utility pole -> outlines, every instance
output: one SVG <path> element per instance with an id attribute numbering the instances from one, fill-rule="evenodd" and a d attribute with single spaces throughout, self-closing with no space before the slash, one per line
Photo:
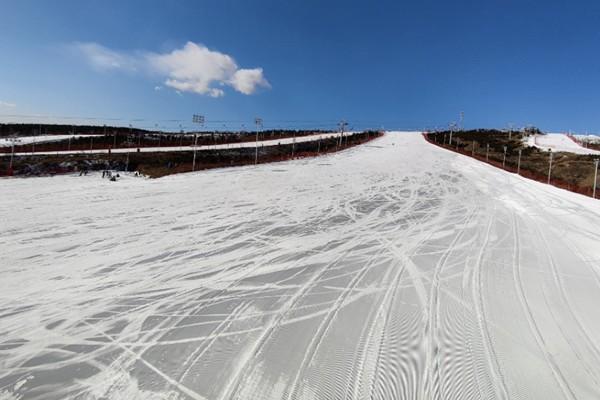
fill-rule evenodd
<path id="1" fill-rule="evenodd" d="M 503 162 L 502 166 L 504 170 L 505 167 L 505 162 L 506 158 L 507 146 L 505 146 L 507 145 L 503 146 L 504 153 L 503 154 Z"/>
<path id="2" fill-rule="evenodd" d="M 485 161 L 490 161 L 490 145 L 488 142 L 485 146 Z"/>
<path id="3" fill-rule="evenodd" d="M 551 176 L 552 167 L 553 155 L 552 150 L 548 150 L 550 151 L 549 164 L 548 176 L 547 183 L 550 184 Z"/>
<path id="4" fill-rule="evenodd" d="M 255 119 L 256 131 L 255 150 L 255 165 L 257 165 L 258 159 L 258 139 L 259 133 L 260 127 L 261 129 L 263 125 L 263 121 L 262 118 L 256 117 Z"/>
<path id="5" fill-rule="evenodd" d="M 518 158 L 517 173 L 519 176 L 520 172 L 520 167 L 521 161 L 522 149 L 519 149 L 518 152 Z"/>
<path id="6" fill-rule="evenodd" d="M 597 177 L 598 165 L 600 160 L 599 159 L 595 159 L 594 162 L 595 167 L 594 168 L 594 175 L 593 194 L 592 198 L 596 198 L 596 191 Z"/>

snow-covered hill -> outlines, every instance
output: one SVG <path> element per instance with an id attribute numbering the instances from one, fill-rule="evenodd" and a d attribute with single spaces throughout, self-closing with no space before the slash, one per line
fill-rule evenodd
<path id="1" fill-rule="evenodd" d="M 586 148 L 580 145 L 568 136 L 566 134 L 552 133 L 542 135 L 534 135 L 527 137 L 527 144 L 531 146 L 537 147 L 546 151 L 551 150 L 555 152 L 569 152 L 577 154 L 600 154 L 600 151 Z"/>
<path id="2" fill-rule="evenodd" d="M 43 399 L 295 399 L 322 398 L 375 399 L 587 399 L 600 398 L 600 315 L 597 311 L 600 300 L 600 202 L 525 179 L 426 143 L 420 135 L 393 133 L 365 145 L 318 158 L 178 175 L 155 180 L 129 178 L 113 183 L 94 175 L 0 180 L 0 398 Z"/>

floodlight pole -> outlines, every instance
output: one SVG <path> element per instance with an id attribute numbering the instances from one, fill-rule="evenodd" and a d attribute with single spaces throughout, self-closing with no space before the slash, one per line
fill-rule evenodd
<path id="1" fill-rule="evenodd" d="M 595 167 L 594 168 L 594 175 L 593 194 L 592 198 L 596 198 L 596 191 L 597 177 L 598 165 L 600 160 L 599 159 L 595 159 L 594 162 Z"/>
<path id="2" fill-rule="evenodd" d="M 489 161 L 489 143 L 487 143 L 486 146 L 486 162 Z"/>
<path id="3" fill-rule="evenodd" d="M 196 158 L 197 144 L 198 135 L 196 133 L 194 136 L 194 145 L 193 158 L 193 162 L 192 171 L 195 171 Z"/>
<path id="4" fill-rule="evenodd" d="M 522 149 L 519 149 L 518 152 L 518 158 L 517 173 L 519 176 L 520 172 L 520 167 L 521 161 Z"/>
<path id="5" fill-rule="evenodd" d="M 11 140 L 11 146 L 12 148 L 10 160 L 9 169 L 12 170 L 13 163 L 14 151 L 14 140 Z"/>
<path id="6" fill-rule="evenodd" d="M 551 176 L 552 167 L 553 155 L 552 151 L 550 149 L 549 165 L 548 176 L 547 183 L 550 184 Z"/>
<path id="7" fill-rule="evenodd" d="M 203 127 L 205 121 L 205 117 L 202 115 L 194 114 L 192 120 L 193 123 L 196 123 L 200 125 L 200 127 Z M 196 134 L 193 136 L 195 137 L 194 141 L 193 162 L 192 171 L 195 171 L 196 158 L 197 146 L 198 135 Z"/>
<path id="8" fill-rule="evenodd" d="M 503 146 L 504 153 L 503 154 L 503 162 L 502 166 L 504 170 L 505 167 L 506 155 L 507 150 L 507 146 L 505 146 L 507 145 Z"/>
<path id="9" fill-rule="evenodd" d="M 345 127 L 348 125 L 346 121 L 342 120 L 339 124 L 340 128 L 340 130 L 339 144 L 340 148 L 343 142 L 344 132 Z"/>
<path id="10" fill-rule="evenodd" d="M 262 126 L 263 125 L 263 121 L 262 118 L 257 118 L 259 117 L 255 118 L 256 131 L 255 150 L 255 165 L 257 165 L 258 159 L 258 140 L 259 130 Z"/>

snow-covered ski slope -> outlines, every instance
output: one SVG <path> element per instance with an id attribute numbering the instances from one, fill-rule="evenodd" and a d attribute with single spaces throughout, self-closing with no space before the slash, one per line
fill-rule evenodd
<path id="1" fill-rule="evenodd" d="M 600 151 L 586 148 L 580 145 L 566 135 L 557 133 L 550 133 L 543 135 L 532 135 L 527 138 L 527 144 L 531 146 L 537 147 L 546 151 L 551 150 L 554 152 L 568 152 L 578 154 L 600 154 Z"/>
<path id="2" fill-rule="evenodd" d="M 354 132 L 346 132 L 342 133 L 338 132 L 325 133 L 296 137 L 257 141 L 242 142 L 212 145 L 184 146 L 152 147 L 145 147 L 139 148 L 139 152 L 179 152 L 184 151 L 188 152 L 195 150 L 200 151 L 251 148 L 273 146 L 314 141 L 339 137 L 342 135 L 345 137 L 360 133 L 356 131 Z M 109 149 L 89 149 L 85 150 L 51 151 L 47 152 L 35 152 L 35 155 L 57 155 L 80 154 L 105 154 L 109 153 Z M 138 151 L 138 148 L 132 147 L 130 148 L 118 148 L 110 150 L 113 153 L 130 153 Z M 31 152 L 13 153 L 17 156 L 31 155 Z M 5 153 L 0 156 L 9 157 L 11 153 Z"/>
<path id="3" fill-rule="evenodd" d="M 600 201 L 530 181 L 426 143 L 420 134 L 389 133 L 384 137 L 346 151 L 317 158 L 185 174 L 154 180 L 128 178 L 113 183 L 96 176 L 0 180 L 0 399 L 600 399 Z"/>
<path id="4" fill-rule="evenodd" d="M 22 145 L 36 143 L 45 143 L 66 140 L 70 138 L 89 137 L 94 135 L 71 135 L 52 135 L 30 136 L 25 136 L 10 138 L 0 138 L 0 147 L 9 147 L 13 145 Z"/>

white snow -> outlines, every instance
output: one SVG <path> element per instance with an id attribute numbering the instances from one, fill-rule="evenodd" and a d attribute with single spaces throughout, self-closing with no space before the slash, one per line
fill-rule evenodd
<path id="1" fill-rule="evenodd" d="M 596 135 L 589 134 L 585 135 L 572 135 L 577 139 L 585 143 L 589 143 L 600 144 L 600 136 Z"/>
<path id="2" fill-rule="evenodd" d="M 551 150 L 554 152 L 568 152 L 578 154 L 600 154 L 600 151 L 586 148 L 578 144 L 566 135 L 557 133 L 549 133 L 544 135 L 534 135 L 527 137 L 527 144 L 530 146 L 534 146 L 546 151 Z"/>
<path id="3" fill-rule="evenodd" d="M 328 156 L 278 163 L 183 174 L 157 179 L 125 179 L 112 183 L 95 175 L 0 180 L 0 394 L 22 399 L 310 399 L 315 398 L 388 399 L 600 399 L 600 267 L 600 202 L 520 177 L 426 143 L 421 135 L 393 133 L 370 143 Z"/>
<path id="4" fill-rule="evenodd" d="M 40 136 L 23 136 L 12 138 L 0 138 L 0 147 L 9 147 L 13 145 L 24 145 L 34 143 L 44 143 L 58 141 L 66 140 L 70 138 L 89 137 L 95 135 L 42 135 Z"/>
<path id="5" fill-rule="evenodd" d="M 327 133 L 281 139 L 244 142 L 236 143 L 213 145 L 187 146 L 153 147 L 143 147 L 139 148 L 140 152 L 170 152 L 193 151 L 195 147 L 197 151 L 225 149 L 250 148 L 263 147 L 305 142 L 315 141 L 323 139 L 339 137 L 342 133 L 335 132 L 333 133 Z M 41 152 L 35 152 L 36 155 L 53 155 L 76 154 L 106 154 L 110 151 L 107 149 L 95 149 L 93 150 L 79 150 L 63 151 Z M 129 153 L 139 150 L 135 146 L 130 148 L 122 148 L 112 149 L 111 153 Z M 356 134 L 361 132 L 344 132 L 344 137 Z M 23 153 L 14 153 L 14 155 L 29 155 L 33 153 L 25 152 Z M 0 157 L 5 156 L 10 156 L 10 153 L 0 154 Z"/>

